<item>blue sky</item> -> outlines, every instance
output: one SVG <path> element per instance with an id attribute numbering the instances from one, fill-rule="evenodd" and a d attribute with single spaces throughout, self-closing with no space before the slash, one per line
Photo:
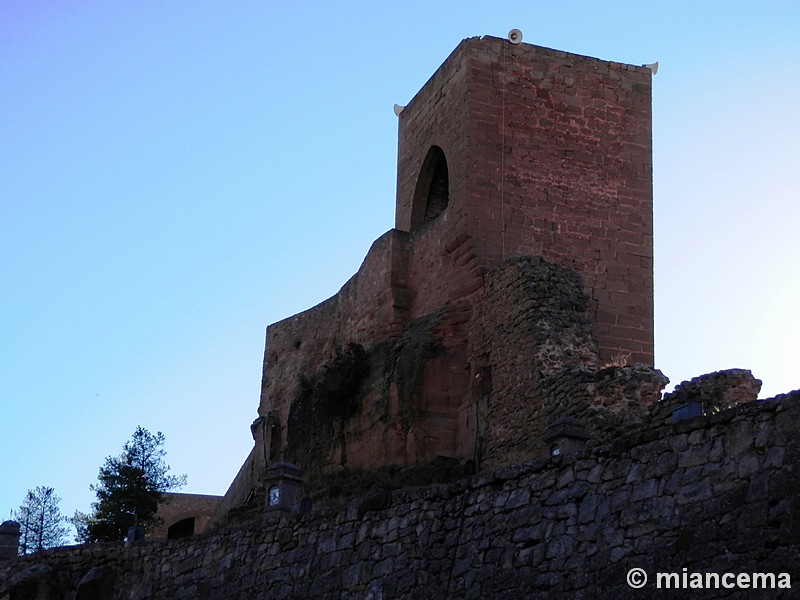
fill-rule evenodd
<path id="1" fill-rule="evenodd" d="M 703 373 L 731 367 L 750 368 L 764 383 L 762 398 L 800 387 L 800 275 L 796 229 L 800 218 L 800 119 L 797 113 L 800 4 L 793 2 L 337 2 L 72 1 L 0 0 L 0 418 L 0 518 L 6 519 L 30 487 L 55 486 L 64 513 L 88 509 L 94 495 L 89 490 L 106 455 L 117 455 L 138 425 L 165 433 L 172 471 L 190 476 L 186 492 L 223 494 L 252 445 L 249 429 L 258 405 L 265 326 L 327 299 L 356 271 L 373 240 L 393 226 L 397 130 L 392 104 L 405 104 L 463 38 L 478 35 L 504 36 L 513 26 L 522 30 L 526 42 L 634 65 L 660 61 L 653 83 L 655 220 L 656 365 L 675 383 Z"/>

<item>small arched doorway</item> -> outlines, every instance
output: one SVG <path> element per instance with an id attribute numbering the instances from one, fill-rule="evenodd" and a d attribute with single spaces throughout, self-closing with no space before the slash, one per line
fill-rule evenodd
<path id="1" fill-rule="evenodd" d="M 189 517 L 178 521 L 169 527 L 167 533 L 167 539 L 177 539 L 194 535 L 195 525 L 195 517 Z"/>

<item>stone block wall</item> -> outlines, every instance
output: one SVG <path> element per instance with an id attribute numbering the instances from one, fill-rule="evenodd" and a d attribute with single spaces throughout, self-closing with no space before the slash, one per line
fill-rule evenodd
<path id="1" fill-rule="evenodd" d="M 328 301 L 268 327 L 259 412 L 252 429 L 255 446 L 219 509 L 235 508 L 259 491 L 268 463 L 281 459 L 296 460 L 304 469 L 413 464 L 441 455 L 496 466 L 537 456 L 543 424 L 580 406 L 577 398 L 588 395 L 598 362 L 617 358 L 620 363 L 652 365 L 652 192 L 650 146 L 650 70 L 487 37 L 462 42 L 400 114 L 396 227 L 375 241 L 358 272 Z M 358 394 L 359 411 L 328 423 L 301 422 L 298 414 L 320 415 L 307 405 L 322 371 L 338 350 L 354 343 L 363 346 L 369 356 L 369 375 Z M 507 285 L 492 271 L 511 265 L 553 264 L 566 271 L 539 281 L 530 266 L 525 285 Z M 315 437 L 330 451 L 286 456 Z M 623 395 L 626 404 L 650 402 L 657 394 L 634 391 Z M 657 378 L 646 385 L 657 389 Z"/>
<path id="2" fill-rule="evenodd" d="M 492 266 L 514 256 L 537 255 L 580 272 L 590 293 L 590 311 L 603 361 L 622 354 L 632 363 L 653 364 L 653 297 L 651 71 L 647 68 L 610 62 L 526 44 L 517 45 L 489 36 L 464 40 L 400 114 L 396 229 L 415 232 L 413 215 L 419 211 L 418 177 L 431 145 L 442 149 L 450 172 L 450 204 L 440 218 L 448 222 L 441 234 L 447 246 L 467 239 L 477 266 Z"/>
<path id="3" fill-rule="evenodd" d="M 205 529 L 219 504 L 221 497 L 213 495 L 190 494 L 170 492 L 163 495 L 165 500 L 160 506 L 156 516 L 162 520 L 160 525 L 152 528 L 147 532 L 149 537 L 155 539 L 171 537 L 178 535 L 192 535 L 202 533 Z M 174 525 L 178 525 L 177 529 L 170 530 Z M 183 529 L 179 524 L 183 522 Z"/>
<path id="4" fill-rule="evenodd" d="M 315 370 L 327 361 L 337 347 L 352 343 L 369 344 L 379 340 L 397 336 L 404 330 L 408 320 L 406 291 L 408 284 L 406 276 L 407 234 L 393 229 L 375 241 L 357 273 L 332 297 L 315 307 L 268 326 L 264 360 L 261 402 L 259 414 L 266 417 L 270 411 L 278 411 L 281 423 L 286 424 L 289 401 L 295 393 L 299 375 Z"/>
<path id="5" fill-rule="evenodd" d="M 51 550 L 37 557 L 19 558 L 0 568 L 0 599 L 33 598 L 40 600 L 75 598 L 129 599 L 404 598 L 673 598 L 682 592 L 654 589 L 655 572 L 787 573 L 794 590 L 703 590 L 704 597 L 749 598 L 791 598 L 800 580 L 800 391 L 768 401 L 745 403 L 717 414 L 672 424 L 657 418 L 611 443 L 581 454 L 538 460 L 486 473 L 457 483 L 401 490 L 383 498 L 356 499 L 344 510 L 317 509 L 299 518 L 266 519 L 206 536 L 123 547 L 103 545 Z M 642 591 L 629 588 L 624 577 L 631 567 L 645 568 L 652 580 Z"/>
<path id="6" fill-rule="evenodd" d="M 647 413 L 648 406 L 657 401 L 669 379 L 648 365 L 601 364 L 589 311 L 590 301 L 578 273 L 536 257 L 518 257 L 491 269 L 486 273 L 484 293 L 476 304 L 475 317 L 470 324 L 470 355 L 474 362 L 477 432 L 479 451 L 475 454 L 482 468 L 492 468 L 549 454 L 544 438 L 549 424 L 562 417 L 574 417 L 587 428 L 595 442 L 602 440 L 618 429 L 624 431 Z"/>
<path id="7" fill-rule="evenodd" d="M 259 491 L 267 463 L 283 458 L 297 463 L 305 470 L 421 463 L 441 455 L 474 462 L 479 468 L 493 468 L 547 454 L 543 438 L 548 424 L 561 416 L 575 416 L 593 431 L 621 423 L 659 398 L 667 379 L 647 365 L 599 373 L 597 344 L 593 337 L 589 298 L 583 288 L 581 274 L 538 257 L 515 257 L 478 275 L 480 287 L 461 300 L 446 303 L 433 312 L 417 317 L 413 305 L 405 314 L 410 320 L 402 332 L 375 332 L 383 320 L 359 318 L 353 297 L 365 301 L 359 282 L 387 279 L 387 272 L 373 269 L 390 263 L 385 257 L 368 257 L 358 274 L 335 297 L 312 309 L 270 327 L 264 374 L 264 404 L 253 430 L 257 444 L 219 508 L 215 522 Z M 372 342 L 366 346 L 367 375 L 355 399 L 356 410 L 341 419 L 332 413 L 329 422 L 319 422 L 323 415 L 319 397 L 309 397 L 335 354 L 334 344 L 370 338 L 346 338 L 350 329 L 341 322 L 346 319 L 372 324 Z M 437 223 L 412 236 L 409 254 L 414 255 L 437 231 Z M 371 254 L 386 250 L 387 244 L 375 246 Z M 406 289 L 418 289 L 412 279 Z M 271 436 L 278 436 L 280 444 L 272 444 Z"/>

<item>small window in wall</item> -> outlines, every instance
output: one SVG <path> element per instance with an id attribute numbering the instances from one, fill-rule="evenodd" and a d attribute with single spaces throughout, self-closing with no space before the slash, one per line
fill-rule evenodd
<path id="1" fill-rule="evenodd" d="M 195 517 L 189 517 L 176 522 L 168 528 L 167 537 L 169 539 L 174 539 L 193 536 L 194 535 L 195 521 Z"/>
<path id="2" fill-rule="evenodd" d="M 445 209 L 449 202 L 449 174 L 447 162 L 443 151 L 437 146 L 431 146 L 423 162 L 416 187 L 412 206 L 411 225 L 412 230 L 422 227 L 437 218 Z"/>

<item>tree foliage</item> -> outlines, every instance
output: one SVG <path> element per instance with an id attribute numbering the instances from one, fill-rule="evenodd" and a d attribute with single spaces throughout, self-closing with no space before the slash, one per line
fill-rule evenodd
<path id="1" fill-rule="evenodd" d="M 139 426 L 124 447 L 121 455 L 117 457 L 108 457 L 99 471 L 98 484 L 90 486 L 98 500 L 92 504 L 93 513 L 89 514 L 76 512 L 72 520 L 78 532 L 78 541 L 87 542 L 122 540 L 130 527 L 137 525 L 152 526 L 160 522 L 156 514 L 165 492 L 182 487 L 186 482 L 186 475 L 176 476 L 169 474 L 170 467 L 165 463 L 164 436 L 161 432 L 154 434 Z"/>
<path id="2" fill-rule="evenodd" d="M 62 514 L 58 505 L 61 499 L 56 495 L 52 487 L 39 486 L 34 489 L 28 491 L 23 502 L 15 516 L 20 524 L 20 554 L 28 554 L 55 547 L 67 544 L 67 518 Z"/>

